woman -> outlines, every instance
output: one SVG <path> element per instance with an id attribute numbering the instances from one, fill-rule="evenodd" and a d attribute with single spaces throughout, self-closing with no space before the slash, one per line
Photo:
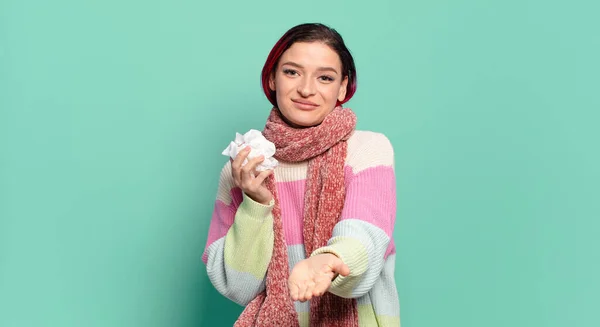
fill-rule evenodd
<path id="1" fill-rule="evenodd" d="M 262 72 L 263 90 L 274 107 L 270 113 L 263 134 L 277 147 L 275 157 L 281 163 L 276 169 L 258 173 L 255 169 L 265 158 L 257 157 L 242 165 L 250 151 L 243 151 L 223 168 L 204 258 L 210 280 L 218 291 L 230 299 L 246 307 L 235 326 L 400 326 L 399 305 L 394 278 L 395 252 L 392 236 L 395 220 L 396 203 L 393 148 L 383 134 L 355 130 L 356 117 L 350 109 L 341 107 L 356 91 L 356 72 L 353 59 L 342 38 L 336 31 L 322 24 L 303 24 L 290 29 L 271 50 Z"/>

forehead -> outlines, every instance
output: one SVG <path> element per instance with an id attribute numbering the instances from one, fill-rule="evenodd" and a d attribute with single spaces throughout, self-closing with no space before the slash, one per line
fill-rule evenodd
<path id="1" fill-rule="evenodd" d="M 312 67 L 316 68 L 321 67 L 327 67 L 327 66 L 335 68 L 341 71 L 341 61 L 337 53 L 327 45 L 321 42 L 312 42 L 310 43 L 302 42 L 295 43 L 283 53 L 280 59 L 280 64 L 283 64 L 289 61 L 291 61 L 305 67 Z"/>

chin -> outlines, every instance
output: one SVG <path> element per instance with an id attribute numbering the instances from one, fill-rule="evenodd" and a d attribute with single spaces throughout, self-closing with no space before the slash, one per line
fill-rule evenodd
<path id="1" fill-rule="evenodd" d="M 302 127 L 310 127 L 318 125 L 322 123 L 322 122 L 327 115 L 328 114 L 323 112 L 323 108 L 319 108 L 313 111 L 304 111 L 293 107 L 293 105 L 288 105 L 286 109 L 280 111 L 288 122 L 294 125 Z"/>
<path id="2" fill-rule="evenodd" d="M 319 116 L 321 115 L 315 115 L 315 113 L 311 113 L 301 112 L 299 113 L 293 112 L 288 119 L 288 120 L 295 125 L 297 125 L 303 127 L 311 127 L 319 124 L 324 120 Z"/>

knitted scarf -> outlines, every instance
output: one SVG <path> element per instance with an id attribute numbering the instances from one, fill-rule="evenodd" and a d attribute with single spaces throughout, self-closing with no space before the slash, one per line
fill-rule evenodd
<path id="1" fill-rule="evenodd" d="M 263 133 L 266 138 L 275 144 L 276 148 L 275 158 L 282 161 L 297 162 L 308 160 L 308 171 L 306 183 L 303 234 L 306 254 L 310 255 L 315 249 L 326 245 L 332 234 L 333 227 L 339 221 L 345 200 L 344 165 L 347 152 L 347 140 L 355 129 L 356 117 L 349 108 L 336 107 L 324 120 L 320 125 L 301 129 L 291 127 L 283 120 L 278 109 L 272 110 Z M 234 326 L 238 327 L 289 326 L 299 326 L 298 317 L 289 293 L 288 284 L 289 272 L 287 247 L 285 241 L 281 213 L 273 173 L 265 181 L 265 185 L 273 194 L 275 201 L 273 211 L 274 247 L 266 278 L 266 289 L 248 304 Z M 356 300 L 342 298 L 327 292 L 322 296 L 310 299 L 310 325 L 319 327 L 358 326 L 358 314 Z"/>

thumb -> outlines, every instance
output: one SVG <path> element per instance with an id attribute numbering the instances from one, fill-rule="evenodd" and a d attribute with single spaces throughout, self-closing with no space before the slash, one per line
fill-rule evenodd
<path id="1" fill-rule="evenodd" d="M 349 275 L 350 273 L 350 269 L 340 258 L 334 267 L 335 272 L 336 272 L 344 277 Z"/>

